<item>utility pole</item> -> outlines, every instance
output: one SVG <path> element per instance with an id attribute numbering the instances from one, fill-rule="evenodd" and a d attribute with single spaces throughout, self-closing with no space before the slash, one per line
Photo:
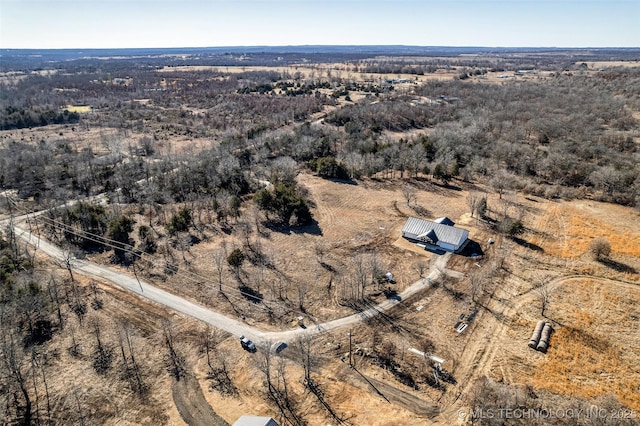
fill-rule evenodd
<path id="1" fill-rule="evenodd" d="M 353 368 L 352 349 L 352 337 L 351 328 L 347 334 L 347 335 L 349 339 L 349 365 L 352 369 Z"/>
<path id="2" fill-rule="evenodd" d="M 17 239 L 15 232 L 14 223 L 14 214 L 12 206 L 13 200 L 11 200 L 5 191 L 5 196 L 10 216 L 9 220 L 8 233 L 10 248 L 13 252 L 14 262 L 17 262 L 18 256 L 18 252 Z"/>
<path id="3" fill-rule="evenodd" d="M 141 292 L 143 292 L 144 291 L 140 281 L 137 274 L 136 270 L 135 261 L 135 257 L 134 258 L 132 262 L 133 269 L 134 275 L 140 287 Z M 142 256 L 139 257 L 142 258 Z M 135 255 L 134 253 L 134 257 Z"/>

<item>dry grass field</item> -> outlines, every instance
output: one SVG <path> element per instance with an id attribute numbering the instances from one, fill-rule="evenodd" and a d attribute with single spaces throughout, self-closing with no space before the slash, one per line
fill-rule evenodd
<path id="1" fill-rule="evenodd" d="M 585 62 L 590 69 L 596 69 L 616 67 L 636 67 L 640 66 L 640 61 L 628 60 L 630 61 L 593 61 L 577 62 L 576 65 L 579 65 Z"/>
<path id="2" fill-rule="evenodd" d="M 500 281 L 487 311 L 481 310 L 474 324 L 461 336 L 451 328 L 461 313 L 469 313 L 475 305 L 466 295 L 466 278 L 452 285 L 463 294 L 459 300 L 442 288 L 433 289 L 413 299 L 394 311 L 394 322 L 406 331 L 386 336 L 399 348 L 416 347 L 420 336 L 428 336 L 434 341 L 437 354 L 447 360 L 444 365 L 460 381 L 445 394 L 426 388 L 416 392 L 394 381 L 390 373 L 361 361 L 361 371 L 369 377 L 387 382 L 394 387 L 428 401 L 454 403 L 456 392 L 463 392 L 475 377 L 485 375 L 514 384 L 528 384 L 560 394 L 590 398 L 602 392 L 612 392 L 631 408 L 638 409 L 637 393 L 639 360 L 637 329 L 639 287 L 637 273 L 622 272 L 592 260 L 586 252 L 590 236 L 605 236 L 610 239 L 613 249 L 612 259 L 636 271 L 640 267 L 636 253 L 640 230 L 636 226 L 638 213 L 628 208 L 590 201 L 556 202 L 518 198 L 519 202 L 531 206 L 525 220 L 528 232 L 523 236 L 541 249 L 535 250 L 504 239 L 499 250 L 506 253 L 505 264 L 510 272 Z M 273 254 L 279 269 L 296 282 L 308 282 L 309 315 L 318 321 L 348 314 L 349 310 L 325 302 L 326 284 L 333 275 L 319 266 L 314 251 L 319 241 L 329 248 L 323 261 L 338 268 L 346 267 L 349 254 L 374 249 L 398 279 L 398 290 L 405 288 L 418 278 L 414 266 L 417 261 L 429 262 L 432 255 L 399 238 L 401 226 L 408 215 L 417 215 L 401 196 L 401 180 L 394 184 L 366 180 L 353 186 L 302 174 L 298 180 L 308 190 L 315 205 L 313 212 L 322 234 L 272 232 L 263 242 L 265 251 Z M 402 418 L 409 422 L 425 418 L 397 406 L 386 416 L 375 421 L 368 417 L 372 409 L 382 403 L 379 396 L 343 381 L 340 357 L 345 351 L 343 333 L 337 332 L 321 338 L 326 346 L 343 349 L 327 351 L 323 357 L 323 376 L 336 410 L 353 415 L 354 424 L 394 424 L 394 419 Z M 416 203 L 425 217 L 448 216 L 471 231 L 471 237 L 486 246 L 486 258 L 482 263 L 456 256 L 448 266 L 467 274 L 488 263 L 495 251 L 484 243 L 489 237 L 500 238 L 476 222 L 466 211 L 466 190 L 457 191 L 424 182 L 418 190 Z M 532 289 L 541 274 L 553 277 L 554 288 L 546 315 L 556 327 L 548 354 L 543 355 L 528 348 L 526 342 L 533 326 L 540 317 L 539 303 Z M 215 411 L 229 421 L 249 407 L 268 414 L 269 409 L 255 392 L 248 391 L 236 399 L 223 398 L 215 392 L 205 392 Z M 238 388 L 249 388 L 261 376 L 252 357 L 243 352 L 234 371 Z M 218 242 L 215 238 L 190 249 L 201 276 L 216 274 L 207 259 Z M 355 348 L 370 347 L 369 330 L 354 329 Z M 229 354 L 240 352 L 234 337 L 223 343 Z M 202 301 L 204 295 L 181 285 L 181 293 Z M 203 378 L 205 365 L 202 357 L 193 360 L 199 377 Z M 498 196 L 490 195 L 489 204 L 499 204 Z M 180 283 L 157 284 L 176 289 Z M 580 274 L 586 278 L 563 278 Z M 206 390 L 207 380 L 201 380 L 201 386 Z M 318 420 L 325 416 L 320 409 Z M 602 276 L 601 280 L 586 276 Z M 407 359 L 415 355 L 403 353 Z"/>
<path id="3" fill-rule="evenodd" d="M 624 404 L 640 414 L 640 210 L 589 200 L 551 200 L 511 192 L 500 197 L 487 186 L 454 179 L 446 186 L 426 175 L 413 179 L 366 178 L 350 182 L 323 179 L 302 169 L 295 180 L 310 202 L 313 225 L 292 229 L 267 226 L 248 195 L 244 195 L 240 218 L 230 218 L 231 227 L 218 222 L 209 206 L 191 230 L 171 239 L 166 227 L 167 219 L 188 203 L 162 204 L 153 219 L 145 204 L 116 206 L 138 223 L 153 225 L 159 251 L 137 264 L 145 281 L 266 331 L 299 329 L 298 315 L 310 326 L 359 312 L 340 298 L 340 289 L 353 272 L 354 258 L 374 258 L 384 270 L 392 272 L 397 284 L 388 287 L 399 293 L 417 281 L 439 257 L 400 237 L 407 216 L 431 219 L 447 216 L 467 231 L 484 252 L 479 257 L 452 256 L 442 274 L 446 277 L 394 307 L 391 311 L 353 326 L 319 334 L 313 341 L 314 366 L 312 372 L 334 411 L 352 425 L 457 424 L 456 409 L 462 408 L 475 381 L 481 377 L 562 396 L 593 399 L 606 392 L 614 395 Z M 104 306 L 90 309 L 81 325 L 69 310 L 67 326 L 80 344 L 80 356 L 71 356 L 69 332 L 53 336 L 50 369 L 63 372 L 48 384 L 59 398 L 54 402 L 69 424 L 83 420 L 74 410 L 79 405 L 94 422 L 117 425 L 150 424 L 195 424 L 191 418 L 210 409 L 231 425 L 241 414 L 276 416 L 279 408 L 266 398 L 263 350 L 253 354 L 242 350 L 237 337 L 215 330 L 213 356 L 226 361 L 236 394 L 224 395 L 213 388 L 203 344 L 205 325 L 102 282 L 96 287 Z M 143 133 L 109 127 L 51 126 L 0 132 L 0 144 L 18 140 L 36 145 L 42 141 L 80 151 L 90 147 L 96 157 L 115 153 L 129 160 Z M 100 324 L 102 336 L 116 351 L 122 327 L 130 327 L 138 358 L 144 360 L 144 378 L 150 389 L 148 400 L 141 402 L 115 368 L 105 376 L 97 375 L 91 364 L 95 343 L 95 324 Z M 362 82 L 404 78 L 412 81 L 395 87 L 407 87 L 432 79 L 453 79 L 459 75 L 455 70 L 424 75 L 372 74 L 357 72 L 349 64 L 304 64 L 281 67 L 166 67 L 158 72 L 220 70 L 226 73 L 272 71 L 321 78 L 331 76 Z M 298 410 L 311 425 L 337 422 L 305 387 L 300 355 L 293 341 L 273 362 L 283 366 L 291 392 L 298 397 Z M 403 384 L 395 373 L 375 363 L 375 352 L 387 347 L 402 370 L 422 379 L 433 372 L 422 359 L 407 350 L 419 347 L 428 338 L 455 380 L 438 389 L 423 382 L 414 387 Z M 525 231 L 515 239 L 501 235 L 489 222 L 470 215 L 467 198 L 471 191 L 487 194 L 489 216 L 497 220 L 502 211 L 520 212 Z M 211 137 L 172 136 L 153 142 L 157 153 L 168 154 L 197 153 L 218 144 L 218 134 Z M 169 371 L 167 351 L 162 329 L 169 319 L 189 376 L 197 379 L 177 386 Z M 540 287 L 549 291 L 544 318 L 555 326 L 549 349 L 545 355 L 526 346 L 532 329 L 542 316 Z M 237 274 L 227 267 L 226 255 L 235 248 L 263 256 L 268 266 L 248 259 Z M 592 239 L 602 237 L 611 243 L 611 255 L 596 262 L 588 250 Z M 132 276 L 134 270 L 111 263 L 112 251 L 89 253 L 86 258 Z M 590 71 L 601 67 L 638 66 L 637 62 L 587 62 Z M 463 333 L 456 333 L 453 324 L 476 310 L 475 318 Z M 380 284 L 369 293 L 369 304 L 380 303 L 388 298 Z M 431 131 L 415 129 L 407 132 L 383 132 L 391 140 Z M 256 302 L 239 293 L 240 286 L 251 287 L 263 296 Z M 41 263 L 65 279 L 66 270 L 41 256 Z M 500 72 L 470 78 L 495 83 L 504 82 Z M 327 105 L 309 121 L 318 122 L 337 106 Z M 482 289 L 472 298 L 472 280 L 479 276 L 484 280 Z M 222 295 L 215 259 L 223 256 Z M 91 107 L 68 105 L 69 111 L 91 114 Z M 92 282 L 79 276 L 79 285 L 90 295 Z M 350 368 L 348 330 L 353 341 L 354 369 Z M 549 77 L 542 73 L 508 78 L 536 79 Z M 416 192 L 411 204 L 405 197 L 407 186 Z M 273 131 L 286 131 L 296 124 L 287 124 Z M 353 92 L 353 102 L 366 95 Z M 218 421 L 205 416 L 202 423 Z M 139 104 L 154 104 L 141 98 Z"/>
<path id="4" fill-rule="evenodd" d="M 620 206 L 590 201 L 576 201 L 574 202 L 547 203 L 541 207 L 542 211 L 535 219 L 534 229 L 538 231 L 532 234 L 529 241 L 543 249 L 546 254 L 566 260 L 568 268 L 578 273 L 593 274 L 636 282 L 640 279 L 640 238 L 638 234 L 640 219 L 638 211 Z M 603 237 L 610 241 L 613 262 L 607 263 L 590 262 L 589 245 L 592 238 Z"/>
<path id="5" fill-rule="evenodd" d="M 92 111 L 92 107 L 88 105 L 67 105 L 64 109 L 68 110 L 70 112 L 83 113 L 87 113 Z"/>
<path id="6" fill-rule="evenodd" d="M 443 395 L 425 388 L 415 394 L 428 401 L 454 401 L 456 393 L 464 391 L 473 378 L 485 374 L 510 384 L 528 384 L 560 394 L 590 398 L 609 391 L 630 407 L 638 410 L 637 389 L 640 384 L 639 341 L 633 330 L 637 327 L 640 285 L 625 282 L 638 282 L 637 274 L 617 271 L 591 260 L 586 251 L 585 235 L 592 231 L 585 229 L 579 234 L 580 221 L 600 224 L 601 232 L 596 235 L 609 237 L 614 248 L 612 258 L 626 262 L 630 268 L 640 268 L 631 243 L 640 240 L 636 212 L 628 208 L 593 202 L 551 202 L 539 199 L 534 204 L 521 197 L 521 203 L 534 205 L 527 217 L 528 236 L 549 234 L 548 238 L 535 240 L 544 251 L 540 252 L 505 240 L 501 249 L 509 253 L 505 261 L 510 272 L 496 290 L 496 296 L 504 297 L 503 303 L 492 301 L 490 307 L 504 316 L 483 312 L 463 336 L 455 333 L 451 327 L 461 313 L 467 313 L 475 306 L 467 297 L 457 300 L 440 287 L 409 301 L 395 312 L 395 320 L 406 329 L 433 338 L 438 355 L 446 359 L 445 367 L 453 372 L 460 384 Z M 397 236 L 406 215 L 415 214 L 406 205 L 397 188 L 366 182 L 354 187 L 303 175 L 300 179 L 309 190 L 316 204 L 315 215 L 323 231 L 322 239 L 333 242 L 336 252 L 353 250 L 369 241 L 384 253 L 400 280 L 401 288 L 417 277 L 411 267 L 413 260 L 429 258 Z M 479 226 L 465 211 L 465 190 L 458 194 L 435 186 L 425 186 L 418 194 L 417 204 L 427 207 L 431 217 L 446 214 L 471 231 L 472 238 L 482 241 L 493 234 Z M 544 355 L 529 349 L 526 344 L 533 325 L 540 317 L 539 304 L 533 286 L 542 273 L 551 276 L 554 288 L 546 315 L 556 328 L 548 354 Z M 273 241 L 298 268 L 304 268 L 304 259 L 314 256 L 304 236 L 276 235 Z M 573 231 L 567 233 L 567 241 L 553 237 L 563 222 L 549 217 L 560 213 L 562 219 L 574 219 Z M 474 263 L 458 256 L 449 264 L 457 270 L 468 273 L 473 272 Z M 356 415 L 357 425 L 368 421 L 366 415 L 356 414 L 351 404 L 337 397 L 336 406 Z M 416 345 L 408 333 L 390 337 L 398 348 Z M 393 381 L 390 374 L 376 368 L 362 366 L 367 375 Z M 567 273 L 603 276 L 601 280 L 593 278 L 565 278 Z M 575 239 L 576 255 L 566 256 L 563 249 Z M 371 424 L 392 424 L 399 414 L 394 414 Z M 354 393 L 352 400 L 374 402 L 380 400 Z M 357 347 L 367 346 L 367 338 L 361 338 Z M 464 279 L 455 286 L 465 292 Z M 334 335 L 334 344 L 345 337 Z M 498 203 L 497 197 L 490 196 L 490 202 Z M 406 391 L 413 392 L 399 384 L 395 384 Z"/>
<path id="7" fill-rule="evenodd" d="M 611 280 L 583 278 L 565 281 L 556 291 L 547 316 L 559 325 L 552 339 L 553 343 L 544 360 L 540 361 L 532 375 L 531 383 L 535 386 L 548 389 L 561 394 L 593 398 L 605 392 L 613 393 L 628 407 L 640 412 L 640 345 L 637 330 L 640 313 L 640 286 L 623 285 Z"/>
<path id="8" fill-rule="evenodd" d="M 388 73 L 374 73 L 360 72 L 355 70 L 352 65 L 339 63 L 332 64 L 321 64 L 312 66 L 303 64 L 290 65 L 286 66 L 168 66 L 158 70 L 158 72 L 180 72 L 219 71 L 227 73 L 239 73 L 261 71 L 277 72 L 292 75 L 299 73 L 302 78 L 324 78 L 330 76 L 351 81 L 377 83 L 384 80 L 407 79 L 413 82 L 405 84 L 422 83 L 429 80 L 448 80 L 453 78 L 458 75 L 455 71 L 438 70 L 438 72 L 423 75 Z"/>
<path id="9" fill-rule="evenodd" d="M 591 398 L 609 391 L 632 409 L 640 410 L 637 388 L 640 384 L 640 340 L 637 332 L 640 296 L 637 271 L 640 267 L 638 212 L 628 208 L 590 201 L 551 201 L 516 196 L 515 201 L 526 207 L 524 238 L 531 246 L 504 239 L 469 215 L 466 203 L 468 191 L 479 187 L 446 188 L 425 180 L 414 182 L 417 200 L 409 207 L 402 194 L 403 180 L 363 180 L 351 185 L 302 174 L 297 179 L 309 193 L 318 227 L 314 232 L 285 233 L 264 228 L 261 246 L 281 272 L 294 283 L 308 286 L 306 320 L 321 321 L 349 314 L 353 311 L 326 299 L 327 285 L 337 275 L 319 264 L 315 247 L 326 247 L 323 262 L 339 272 L 348 269 L 350 255 L 374 251 L 397 279 L 399 291 L 419 279 L 416 262 L 430 262 L 435 256 L 400 238 L 400 230 L 408 215 L 430 218 L 447 216 L 469 231 L 472 239 L 480 243 L 486 254 L 481 260 L 454 256 L 447 266 L 465 276 L 422 292 L 389 313 L 390 322 L 376 321 L 352 327 L 354 353 L 367 353 L 372 347 L 374 334 L 395 345 L 400 363 L 418 364 L 423 362 L 407 351 L 427 336 L 433 341 L 436 354 L 446 360 L 443 366 L 455 376 L 457 384 L 448 386 L 444 392 L 423 385 L 418 391 L 398 382 L 389 371 L 371 364 L 365 356 L 354 357 L 360 376 L 347 367 L 345 329 L 321 335 L 313 344 L 319 367 L 314 372 L 336 412 L 347 417 L 351 424 L 453 424 L 456 420 L 452 410 L 462 404 L 460 397 L 477 377 L 486 376 L 511 384 L 526 385 L 563 395 Z M 217 414 L 231 424 L 242 413 L 272 415 L 275 408 L 265 401 L 263 391 L 264 374 L 258 369 L 262 355 L 243 352 L 236 337 L 218 333 L 221 342 L 215 351 L 225 354 L 230 363 L 230 376 L 240 393 L 228 397 L 209 389 L 206 361 L 198 335 L 205 328 L 198 322 L 145 302 L 105 284 L 99 286 L 105 306 L 85 320 L 104 323 L 104 338 L 117 342 L 116 325 L 125 320 L 131 324 L 149 372 L 147 377 L 155 399 L 148 409 L 131 403 L 133 397 L 124 383 L 115 377 L 107 385 L 122 388 L 121 398 L 101 407 L 95 418 L 109 418 L 122 424 L 133 424 L 141 419 L 159 423 L 184 424 L 175 402 L 159 324 L 170 317 L 190 372 L 196 376 L 205 398 Z M 189 264 L 180 266 L 204 277 L 200 286 L 178 274 L 163 281 L 150 279 L 154 284 L 233 315 L 233 310 L 219 300 L 212 277 L 216 276 L 212 254 L 224 240 L 228 247 L 241 244 L 241 235 L 211 232 L 206 240 L 191 247 L 186 255 Z M 533 326 L 540 317 L 539 302 L 533 289 L 541 276 L 549 277 L 552 291 L 546 317 L 556 327 L 546 356 L 526 347 Z M 56 365 L 75 366 L 69 370 L 87 376 L 84 387 L 77 389 L 85 405 L 99 400 L 104 384 L 86 362 L 68 356 L 69 341 L 60 341 Z M 492 297 L 479 306 L 469 298 L 469 275 L 488 266 L 502 253 L 505 271 L 492 283 Z M 278 323 L 270 323 L 249 304 L 238 303 L 248 322 L 266 330 L 294 327 L 294 314 Z M 612 244 L 611 264 L 596 262 L 586 253 L 590 237 L 606 236 Z M 305 396 L 295 347 L 283 353 L 293 393 Z M 308 394 L 301 403 L 301 410 L 313 425 L 330 421 L 326 411 Z M 478 308 L 479 314 L 463 335 L 452 329 L 459 316 Z M 87 356 L 93 343 L 90 327 L 78 327 L 76 338 L 82 341 Z M 427 415 L 423 404 L 437 404 L 443 412 L 439 416 Z M 498 194 L 489 194 L 489 208 L 499 210 Z M 50 386 L 63 389 L 71 377 L 63 376 Z M 107 263 L 107 258 L 97 254 L 90 258 Z M 492 247 L 485 243 L 490 237 L 497 241 Z M 617 264 L 627 266 L 625 271 L 615 270 Z M 247 265 L 249 275 L 257 272 Z M 290 299 L 296 298 L 292 287 Z"/>

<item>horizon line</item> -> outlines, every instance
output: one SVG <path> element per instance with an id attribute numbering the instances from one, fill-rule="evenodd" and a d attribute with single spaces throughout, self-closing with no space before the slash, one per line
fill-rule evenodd
<path id="1" fill-rule="evenodd" d="M 159 46 L 119 47 L 57 47 L 53 48 L 49 47 L 0 47 L 0 51 L 26 51 L 30 50 L 47 51 L 70 50 L 129 50 L 152 49 L 159 50 L 184 49 L 188 50 L 199 49 L 236 49 L 249 48 L 253 49 L 260 48 L 270 49 L 283 48 L 321 48 L 325 47 L 338 48 L 342 47 L 347 48 L 434 48 L 461 49 L 553 49 L 582 50 L 605 50 L 609 49 L 622 50 L 640 50 L 640 46 L 528 46 L 507 45 L 499 46 L 477 45 L 422 45 L 400 44 L 305 44 L 261 45 L 256 45 L 191 46 Z"/>

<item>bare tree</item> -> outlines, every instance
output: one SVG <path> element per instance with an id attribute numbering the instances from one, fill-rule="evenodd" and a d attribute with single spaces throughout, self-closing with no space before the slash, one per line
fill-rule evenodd
<path id="1" fill-rule="evenodd" d="M 499 195 L 499 199 L 502 199 L 502 196 L 505 191 L 506 190 L 512 187 L 513 182 L 516 177 L 503 169 L 499 169 L 490 180 L 489 184 Z"/>
<path id="2" fill-rule="evenodd" d="M 184 357 L 177 351 L 175 339 L 172 324 L 168 321 L 163 322 L 163 335 L 164 341 L 169 353 L 169 370 L 177 382 L 186 375 L 186 366 Z"/>
<path id="3" fill-rule="evenodd" d="M 306 312 L 305 303 L 307 294 L 309 289 L 308 288 L 308 284 L 305 280 L 300 280 L 297 285 L 298 303 L 298 307 L 302 312 Z"/>
<path id="4" fill-rule="evenodd" d="M 66 247 L 68 248 L 63 249 L 62 260 L 64 266 L 67 270 L 69 274 L 71 281 L 74 282 L 74 278 L 72 270 L 73 266 L 73 261 L 75 260 L 75 256 L 73 252 L 70 248 Z"/>
<path id="5" fill-rule="evenodd" d="M 366 292 L 366 287 L 370 284 L 370 279 L 367 266 L 363 255 L 358 255 L 352 258 L 351 265 L 352 281 L 356 286 L 356 292 L 355 296 L 356 300 L 364 300 Z"/>
<path id="6" fill-rule="evenodd" d="M 223 245 L 215 251 L 214 250 L 213 256 L 214 262 L 216 269 L 217 273 L 218 281 L 219 292 L 222 293 L 224 265 L 227 258 L 226 245 Z"/>
<path id="7" fill-rule="evenodd" d="M 49 387 L 47 382 L 45 366 L 45 361 L 41 358 L 46 358 L 46 354 L 42 353 L 36 353 L 35 350 L 32 354 L 32 368 L 34 376 L 38 367 L 42 376 L 42 379 L 45 390 L 46 403 L 47 407 L 47 424 L 52 424 L 51 413 L 52 413 L 51 402 Z"/>
<path id="8" fill-rule="evenodd" d="M 536 294 L 540 303 L 540 315 L 545 316 L 544 314 L 550 301 L 551 297 L 551 291 L 546 283 L 535 289 Z"/>
<path id="9" fill-rule="evenodd" d="M 382 345 L 380 353 L 381 356 L 387 363 L 391 363 L 394 359 L 397 354 L 397 346 L 390 340 L 386 340 Z"/>
<path id="10" fill-rule="evenodd" d="M 30 425 L 32 422 L 32 402 L 27 383 L 28 375 L 23 366 L 23 355 L 20 344 L 16 342 L 13 334 L 6 335 L 3 331 L 2 341 L 0 343 L 0 373 L 6 380 L 7 391 L 11 392 L 10 388 L 17 390 L 22 396 L 23 401 L 20 401 L 17 395 L 14 396 L 13 403 L 16 415 L 19 419 L 21 424 Z"/>
<path id="11" fill-rule="evenodd" d="M 435 345 L 431 339 L 427 337 L 424 337 L 420 342 L 420 348 L 425 355 L 425 357 L 429 357 L 430 356 L 434 353 L 435 349 Z"/>
<path id="12" fill-rule="evenodd" d="M 76 281 L 72 280 L 71 283 L 71 294 L 70 296 L 67 289 L 65 296 L 68 304 L 71 310 L 75 313 L 81 326 L 85 315 L 86 315 L 87 311 L 87 306 L 84 299 L 84 293 L 81 288 Z"/>
<path id="13" fill-rule="evenodd" d="M 73 324 L 70 328 L 71 340 L 72 340 L 71 345 L 68 349 L 68 352 L 75 358 L 77 358 L 81 356 L 81 349 L 80 345 L 76 339 L 75 330 Z"/>
<path id="14" fill-rule="evenodd" d="M 478 213 L 478 207 L 480 203 L 483 196 L 480 192 L 474 191 L 472 191 L 468 193 L 467 198 L 467 207 L 468 205 L 470 211 L 471 217 L 475 217 L 473 216 Z"/>
<path id="15" fill-rule="evenodd" d="M 215 362 L 209 360 L 209 371 L 206 378 L 212 381 L 210 388 L 218 391 L 221 395 L 232 396 L 237 396 L 239 392 L 232 379 L 229 372 L 230 356 L 225 350 L 217 350 L 216 355 Z"/>
<path id="16" fill-rule="evenodd" d="M 123 360 L 124 373 L 128 380 L 132 389 L 137 395 L 142 396 L 146 395 L 148 388 L 142 377 L 142 372 L 139 364 L 135 356 L 133 339 L 131 335 L 131 328 L 128 322 L 120 324 L 118 332 L 118 339 Z"/>
<path id="17" fill-rule="evenodd" d="M 79 399 L 77 389 L 74 389 L 73 393 L 76 401 L 78 411 L 78 415 L 79 425 L 84 426 L 85 424 L 85 417 L 84 413 L 82 409 L 82 406 Z"/>
<path id="18" fill-rule="evenodd" d="M 307 384 L 311 379 L 312 360 L 311 351 L 311 341 L 312 339 L 309 335 L 304 337 L 300 337 L 297 342 L 297 346 L 300 353 L 304 374 L 304 379 Z"/>
<path id="19" fill-rule="evenodd" d="M 314 249 L 315 253 L 318 263 L 322 265 L 324 262 L 324 255 L 326 254 L 327 248 L 325 242 L 321 240 L 318 240 L 314 245 Z"/>
<path id="20" fill-rule="evenodd" d="M 311 351 L 312 340 L 313 339 L 309 336 L 299 338 L 297 343 L 297 347 L 300 353 L 304 374 L 304 384 L 316 397 L 320 403 L 328 412 L 332 417 L 336 421 L 340 424 L 344 422 L 343 418 L 337 414 L 333 408 L 331 407 L 319 382 L 312 377 L 311 372 L 315 361 Z"/>
<path id="21" fill-rule="evenodd" d="M 91 323 L 96 341 L 96 347 L 94 355 L 93 366 L 94 370 L 99 374 L 104 375 L 111 367 L 113 359 L 113 349 L 108 345 L 104 343 L 101 337 L 101 328 L 98 320 L 94 318 Z"/>
<path id="22" fill-rule="evenodd" d="M 589 250 L 593 256 L 595 260 L 599 261 L 609 256 L 611 252 L 611 246 L 609 242 L 606 238 L 602 237 L 592 239 L 589 246 Z"/>
<path id="23" fill-rule="evenodd" d="M 413 264 L 413 267 L 421 278 L 423 277 L 424 273 L 427 269 L 428 267 L 428 263 L 424 261 L 418 261 Z"/>
<path id="24" fill-rule="evenodd" d="M 476 302 L 479 295 L 484 291 L 484 287 L 487 280 L 487 274 L 483 271 L 477 271 L 470 274 L 469 278 L 470 288 L 470 294 L 472 301 Z"/>
<path id="25" fill-rule="evenodd" d="M 406 184 L 402 186 L 402 193 L 406 201 L 407 205 L 407 206 L 411 206 L 411 204 L 416 202 L 417 197 L 417 193 L 416 189 L 412 186 Z"/>
<path id="26" fill-rule="evenodd" d="M 54 276 L 52 275 L 48 283 L 47 287 L 49 298 L 55 305 L 58 321 L 58 327 L 63 330 L 64 325 L 64 321 L 61 308 L 61 297 L 57 281 L 56 281 Z"/>
<path id="27" fill-rule="evenodd" d="M 298 173 L 296 161 L 291 158 L 292 157 L 280 157 L 276 159 L 269 164 L 268 171 L 269 180 L 271 184 L 281 183 L 288 185 L 295 184 L 295 179 Z"/>

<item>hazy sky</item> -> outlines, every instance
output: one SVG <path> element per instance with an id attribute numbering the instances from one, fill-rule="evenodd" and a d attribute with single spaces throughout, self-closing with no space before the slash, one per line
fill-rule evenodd
<path id="1" fill-rule="evenodd" d="M 449 46 L 640 47 L 640 0 L 412 0 L 341 0 L 101 0 L 0 0 L 0 48 L 110 48 L 133 47 L 188 47 L 256 45 L 353 44 L 357 45 L 392 44 L 435 46 Z"/>

